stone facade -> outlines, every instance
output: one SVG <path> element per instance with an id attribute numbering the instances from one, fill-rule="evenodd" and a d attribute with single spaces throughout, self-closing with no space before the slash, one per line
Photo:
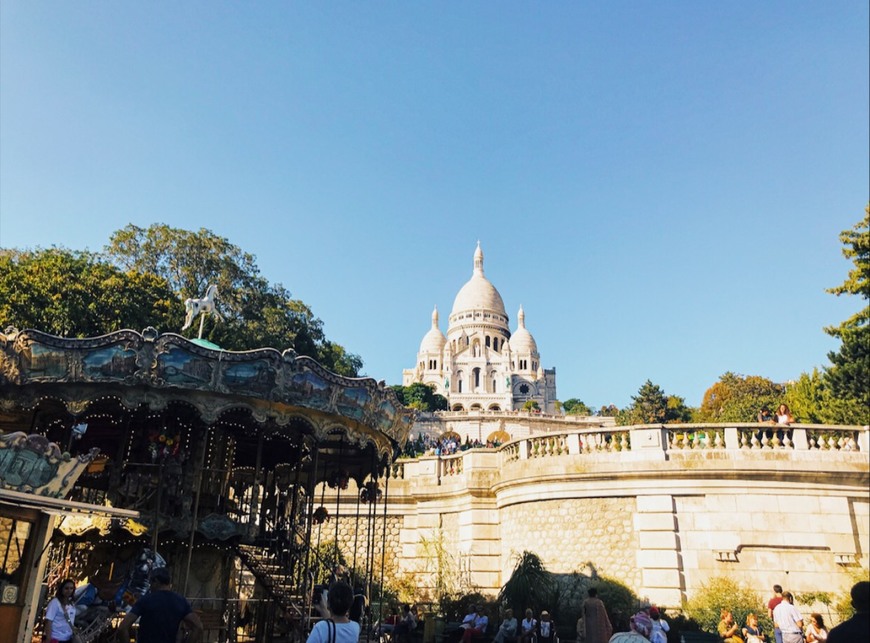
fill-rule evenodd
<path id="1" fill-rule="evenodd" d="M 712 576 L 730 575 L 765 596 L 776 582 L 795 592 L 838 591 L 848 587 L 854 569 L 868 569 L 870 546 L 870 440 L 867 427 L 794 426 L 792 443 L 762 446 L 750 443 L 758 425 L 740 425 L 688 425 L 591 428 L 530 436 L 509 442 L 498 449 L 477 449 L 446 457 L 429 456 L 399 462 L 391 468 L 386 505 L 389 558 L 394 559 L 397 573 L 431 596 L 439 554 L 449 556 L 446 570 L 465 585 L 494 595 L 511 574 L 518 553 L 528 550 L 539 555 L 548 569 L 556 574 L 597 573 L 620 581 L 663 607 L 678 607 Z M 330 508 L 348 515 L 354 510 L 348 493 L 341 507 Z"/>
<path id="2" fill-rule="evenodd" d="M 550 571 L 557 574 L 588 573 L 593 569 L 598 574 L 621 579 L 631 586 L 638 586 L 641 580 L 636 563 L 631 554 L 639 548 L 638 538 L 633 529 L 634 503 L 632 498 L 545 500 L 508 506 L 501 512 L 502 538 L 502 569 L 509 574 L 518 554 L 531 547 Z"/>

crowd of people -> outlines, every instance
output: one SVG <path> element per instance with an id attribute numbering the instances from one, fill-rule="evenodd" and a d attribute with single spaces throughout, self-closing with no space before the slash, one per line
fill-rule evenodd
<path id="1" fill-rule="evenodd" d="M 723 608 L 718 628 L 718 634 L 723 643 L 840 643 L 856 641 L 864 641 L 870 639 L 870 581 L 860 581 L 853 586 L 850 593 L 855 615 L 829 631 L 821 614 L 811 613 L 808 620 L 794 604 L 794 595 L 777 584 L 773 586 L 774 595 L 767 603 L 768 615 L 773 624 L 773 633 L 765 633 L 759 625 L 758 618 L 755 613 L 748 614 L 742 627 L 736 622 L 730 610 Z"/>
<path id="2" fill-rule="evenodd" d="M 732 611 L 726 607 L 721 610 L 717 631 L 720 643 L 840 643 L 870 640 L 870 581 L 860 581 L 851 588 L 851 600 L 855 615 L 829 631 L 821 613 L 811 613 L 807 619 L 794 604 L 794 596 L 779 585 L 773 587 L 774 595 L 766 604 L 767 614 L 773 624 L 773 632 L 764 632 L 755 613 L 749 613 L 742 624 L 735 621 Z M 130 641 L 131 626 L 139 620 L 139 643 L 154 643 L 172 639 L 180 627 L 187 630 L 190 641 L 196 641 L 202 633 L 202 623 L 185 598 L 171 591 L 171 580 L 167 568 L 158 568 L 151 571 L 151 591 L 134 604 L 118 629 L 118 641 Z M 628 631 L 615 633 L 605 603 L 598 597 L 596 587 L 591 587 L 581 605 L 576 630 L 577 643 L 666 643 L 670 626 L 660 608 L 645 602 L 630 619 Z M 316 607 L 322 617 L 313 627 L 306 643 L 358 643 L 361 629 L 360 622 L 350 612 L 355 599 L 354 591 L 345 580 L 335 580 L 323 591 Z M 532 609 L 526 609 L 524 618 L 518 623 L 512 609 L 506 609 L 501 622 L 493 637 L 493 643 L 558 643 L 557 627 L 548 611 L 543 609 L 537 617 Z M 50 643 L 62 643 L 73 640 L 76 614 L 73 597 L 76 587 L 74 581 L 66 578 L 58 587 L 56 595 L 48 604 L 45 615 L 45 640 Z M 394 614 L 375 626 L 372 633 L 379 641 L 387 639 L 392 643 L 409 643 L 412 632 L 418 627 L 418 618 L 413 606 L 405 604 L 401 614 Z M 454 630 L 445 633 L 445 639 L 451 643 L 470 643 L 486 639 L 489 622 L 484 605 L 475 605 Z"/>
<path id="3" fill-rule="evenodd" d="M 475 448 L 498 448 L 502 443 L 497 440 L 489 440 L 485 442 L 478 439 L 471 439 L 468 435 L 463 442 L 456 434 L 448 434 L 437 438 L 427 434 L 419 433 L 415 439 L 408 440 L 402 452 L 402 457 L 415 458 L 425 455 L 445 456 Z"/>
<path id="4" fill-rule="evenodd" d="M 758 613 L 749 613 L 743 623 L 737 623 L 730 609 L 722 609 L 717 631 L 721 643 L 840 643 L 870 640 L 870 582 L 860 581 L 851 588 L 851 600 L 855 615 L 829 631 L 822 614 L 812 612 L 807 619 L 794 604 L 794 595 L 778 585 L 774 586 L 774 595 L 766 605 L 767 615 L 774 625 L 773 632 L 765 632 L 759 624 Z M 646 602 L 641 603 L 639 610 L 629 618 L 629 631 L 615 633 L 604 602 L 598 597 L 596 587 L 591 587 L 580 607 L 580 613 L 576 626 L 577 643 L 667 643 L 670 626 L 662 610 Z M 558 640 L 556 625 L 546 609 L 536 618 L 532 609 L 527 609 L 524 618 L 518 623 L 512 609 L 506 609 L 500 625 L 493 638 L 493 643 L 553 643 Z M 488 626 L 488 618 L 481 605 L 475 605 L 456 630 L 448 635 L 448 640 L 458 643 L 472 643 L 476 639 L 482 641 Z"/>

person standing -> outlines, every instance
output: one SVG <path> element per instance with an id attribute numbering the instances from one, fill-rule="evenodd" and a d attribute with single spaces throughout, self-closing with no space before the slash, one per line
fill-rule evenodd
<path id="1" fill-rule="evenodd" d="M 655 605 L 650 608 L 649 614 L 652 621 L 652 631 L 650 638 L 651 643 L 667 643 L 667 634 L 670 630 L 668 622 L 663 618 L 661 612 Z"/>
<path id="2" fill-rule="evenodd" d="M 852 643 L 856 641 L 866 641 L 870 635 L 870 581 L 860 581 L 852 587 L 850 594 L 852 605 L 856 612 L 854 616 L 833 628 L 828 633 L 827 643 Z"/>
<path id="3" fill-rule="evenodd" d="M 57 588 L 55 597 L 51 599 L 46 609 L 44 633 L 45 639 L 49 643 L 64 643 L 72 640 L 74 632 L 73 628 L 76 614 L 73 597 L 76 585 L 72 579 L 64 579 Z"/>
<path id="4" fill-rule="evenodd" d="M 120 625 L 118 631 L 119 640 L 123 643 L 130 642 L 130 631 L 133 624 L 139 619 L 138 643 L 174 643 L 181 625 L 189 632 L 188 643 L 198 643 L 203 631 L 201 620 L 184 597 L 172 591 L 171 575 L 165 566 L 151 570 L 151 587 L 149 593 L 137 600 Z"/>
<path id="5" fill-rule="evenodd" d="M 793 596 L 790 592 L 786 591 L 782 593 L 783 599 L 773 610 L 774 625 L 780 629 L 783 643 L 803 643 L 804 638 L 803 636 L 804 624 L 803 617 L 799 611 L 793 606 Z"/>
<path id="6" fill-rule="evenodd" d="M 614 632 L 604 604 L 597 596 L 597 590 L 594 586 L 587 591 L 588 597 L 582 603 L 577 627 L 578 633 L 578 639 L 584 640 L 588 643 L 607 643 Z"/>
<path id="7" fill-rule="evenodd" d="M 336 581 L 330 584 L 325 601 L 321 597 L 321 602 L 317 607 L 323 619 L 317 622 L 312 629 L 306 643 L 357 643 L 360 635 L 360 624 L 349 619 L 348 614 L 354 599 L 354 593 L 352 587 L 344 581 Z"/>
<path id="8" fill-rule="evenodd" d="M 783 589 L 779 584 L 773 585 L 774 596 L 768 602 L 768 615 L 771 620 L 773 620 L 773 611 L 778 604 L 783 600 Z M 775 643 L 783 643 L 780 629 L 774 625 L 774 631 Z"/>

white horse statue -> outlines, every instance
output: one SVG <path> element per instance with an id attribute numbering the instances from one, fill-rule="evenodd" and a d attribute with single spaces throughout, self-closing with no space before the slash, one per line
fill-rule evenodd
<path id="1" fill-rule="evenodd" d="M 222 317 L 217 311 L 215 301 L 218 296 L 218 289 L 216 285 L 212 284 L 208 286 L 205 295 L 201 298 L 187 298 L 184 303 L 186 312 L 185 322 L 182 331 L 188 329 L 193 323 L 197 316 L 202 315 L 200 326 L 200 338 L 203 330 L 203 324 L 206 314 L 214 315 L 219 321 L 223 321 Z"/>

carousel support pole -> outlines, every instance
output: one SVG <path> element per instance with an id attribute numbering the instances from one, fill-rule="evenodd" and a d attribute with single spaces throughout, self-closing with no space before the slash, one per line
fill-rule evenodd
<path id="1" fill-rule="evenodd" d="M 250 506 L 250 525 L 253 526 L 255 522 L 255 517 L 259 512 L 259 481 L 262 464 L 262 455 L 264 438 L 263 431 L 263 427 L 258 427 L 258 440 L 254 476 Z"/>
<path id="2" fill-rule="evenodd" d="M 204 313 L 200 315 L 200 322 L 199 326 L 198 339 L 202 339 L 202 337 L 204 329 L 204 322 L 206 315 L 205 313 Z"/>
<path id="3" fill-rule="evenodd" d="M 382 537 L 381 565 L 380 576 L 379 597 L 378 595 L 379 609 L 378 619 L 382 621 L 383 615 L 383 602 L 385 567 L 386 542 L 387 528 L 387 506 L 389 483 L 389 466 L 388 464 L 387 474 L 385 478 L 383 502 Z"/>
<path id="4" fill-rule="evenodd" d="M 160 514 L 163 484 L 164 468 L 164 463 L 161 459 L 158 470 L 158 475 L 153 529 L 152 538 L 152 544 L 151 548 L 153 553 L 158 554 L 158 549 Z"/>
<path id="5" fill-rule="evenodd" d="M 187 559 L 183 585 L 183 595 L 187 596 L 188 581 L 191 565 L 197 522 L 201 493 L 203 475 L 206 457 L 208 451 L 207 447 L 209 436 L 209 427 L 205 429 L 204 437 L 199 448 L 201 452 L 200 455 L 198 469 L 195 475 L 196 483 L 196 489 L 193 510 L 191 520 L 190 535 L 188 545 Z"/>
<path id="6" fill-rule="evenodd" d="M 314 505 L 314 492 L 316 484 L 316 476 L 319 463 L 319 441 L 315 439 L 314 446 L 314 451 L 310 473 L 310 477 L 306 482 L 306 489 L 308 506 L 306 526 L 306 532 L 305 541 L 308 545 L 305 555 L 305 560 L 303 568 L 303 582 L 304 614 L 309 616 L 312 605 L 312 594 L 314 587 L 314 579 L 311 578 L 310 573 L 311 554 L 310 547 L 311 540 Z"/>

